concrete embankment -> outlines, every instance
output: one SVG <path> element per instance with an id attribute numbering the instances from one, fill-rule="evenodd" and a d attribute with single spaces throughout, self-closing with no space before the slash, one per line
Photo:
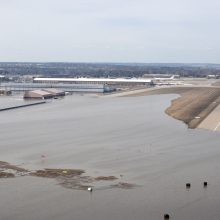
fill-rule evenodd
<path id="1" fill-rule="evenodd" d="M 38 102 L 32 103 L 20 105 L 7 107 L 3 108 L 0 108 L 0 111 L 4 111 L 16 109 L 26 107 L 37 105 L 44 104 L 47 102 L 45 101 L 42 101 Z"/>

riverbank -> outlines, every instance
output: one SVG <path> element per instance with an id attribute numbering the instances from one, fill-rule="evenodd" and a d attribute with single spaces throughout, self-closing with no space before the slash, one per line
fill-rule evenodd
<path id="1" fill-rule="evenodd" d="M 220 101 L 220 88 L 214 87 L 169 87 L 165 88 L 160 88 L 143 91 L 133 93 L 128 95 L 126 93 L 125 96 L 133 96 L 131 97 L 140 96 L 150 95 L 167 94 L 178 94 L 181 96 L 171 102 L 171 106 L 167 108 L 165 112 L 170 116 L 174 118 L 182 121 L 187 124 L 189 128 L 197 128 L 204 119 L 219 105 Z M 209 129 L 209 126 L 204 126 L 203 128 Z"/>

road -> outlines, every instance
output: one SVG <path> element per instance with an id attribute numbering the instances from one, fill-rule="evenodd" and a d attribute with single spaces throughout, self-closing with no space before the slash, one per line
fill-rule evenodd
<path id="1" fill-rule="evenodd" d="M 218 105 L 218 106 L 204 121 L 198 126 L 199 128 L 208 129 L 214 131 L 219 131 L 220 133 L 220 105 Z"/>

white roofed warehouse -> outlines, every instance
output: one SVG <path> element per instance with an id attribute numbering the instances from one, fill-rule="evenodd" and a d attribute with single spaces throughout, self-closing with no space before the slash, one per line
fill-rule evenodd
<path id="1" fill-rule="evenodd" d="M 34 81 L 32 82 L 39 83 L 49 83 L 53 84 L 60 83 L 82 84 L 96 84 L 115 85 L 150 85 L 152 84 L 152 80 L 151 79 L 135 78 L 94 78 L 34 78 Z"/>

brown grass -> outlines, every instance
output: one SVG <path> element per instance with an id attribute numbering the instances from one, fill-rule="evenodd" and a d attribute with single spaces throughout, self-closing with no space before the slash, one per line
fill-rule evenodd
<path id="1" fill-rule="evenodd" d="M 181 97 L 177 98 L 178 99 L 173 100 L 171 105 L 167 110 L 166 108 L 166 113 L 171 116 L 186 123 L 187 124 L 189 128 L 196 128 L 220 103 L 220 88 L 193 88 L 181 94 Z"/>
<path id="2" fill-rule="evenodd" d="M 147 91 L 136 93 L 128 95 L 126 95 L 124 96 L 131 97 L 151 95 L 169 94 L 182 94 L 193 88 L 194 87 L 168 87 L 164 88 L 157 88 Z"/>

